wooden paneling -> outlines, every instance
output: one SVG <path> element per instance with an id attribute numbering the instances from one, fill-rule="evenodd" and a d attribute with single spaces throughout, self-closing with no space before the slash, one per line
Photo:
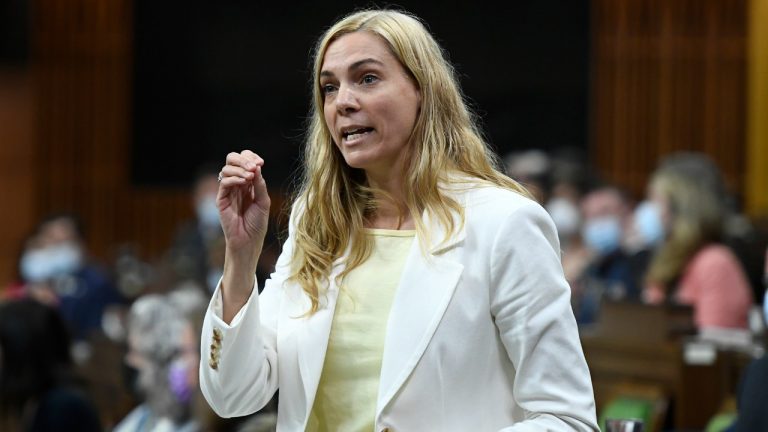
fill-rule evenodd
<path id="1" fill-rule="evenodd" d="M 746 203 L 748 211 L 754 216 L 761 216 L 768 219 L 768 23 L 768 0 L 750 0 L 749 55 L 748 132 L 747 184 Z"/>
<path id="2" fill-rule="evenodd" d="M 715 159 L 735 193 L 744 196 L 746 104 L 746 56 L 747 0 L 593 0 L 592 5 L 592 28 L 593 36 L 591 90 L 591 153 L 593 162 L 605 176 L 640 196 L 644 194 L 647 179 L 661 157 L 677 150 L 701 151 Z"/>
<path id="3" fill-rule="evenodd" d="M 32 228 L 35 216 L 34 197 L 36 186 L 36 178 L 33 164 L 34 158 L 33 137 L 33 93 L 27 69 L 0 70 L 0 223 L 0 290 L 15 278 L 19 251 L 24 237 Z"/>
<path id="4" fill-rule="evenodd" d="M 186 190 L 157 188 L 139 189 L 130 184 L 132 39 L 132 0 L 38 0 L 33 9 L 33 52 L 36 101 L 39 108 L 35 123 L 38 133 L 35 172 L 39 181 L 36 188 L 36 212 L 38 216 L 57 211 L 73 211 L 82 217 L 86 226 L 89 246 L 97 257 L 108 259 L 116 246 L 125 243 L 135 244 L 144 256 L 156 256 L 167 247 L 178 223 L 191 214 L 189 194 Z"/>

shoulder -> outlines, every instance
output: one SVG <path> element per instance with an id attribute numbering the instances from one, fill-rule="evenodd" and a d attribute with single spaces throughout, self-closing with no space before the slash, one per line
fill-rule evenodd
<path id="1" fill-rule="evenodd" d="M 36 430 L 89 431 L 100 430 L 97 411 L 82 391 L 73 388 L 59 387 L 51 390 L 42 398 L 34 420 L 35 426 L 40 428 Z"/>
<path id="2" fill-rule="evenodd" d="M 727 246 L 720 244 L 711 244 L 703 248 L 696 253 L 691 260 L 689 267 L 691 270 L 698 269 L 719 269 L 731 267 L 735 267 L 738 268 L 738 261 L 734 254 Z"/>
<path id="3" fill-rule="evenodd" d="M 549 215 L 543 207 L 535 201 L 512 190 L 493 185 L 477 184 L 466 190 L 458 199 L 463 205 L 465 210 L 464 221 L 468 236 L 475 238 L 482 243 L 486 242 L 509 249 L 532 248 L 548 244 L 548 248 L 559 250 L 559 243 L 555 227 Z"/>
<path id="4" fill-rule="evenodd" d="M 515 191 L 493 185 L 477 184 L 465 192 L 464 202 L 467 213 L 467 222 L 498 223 L 511 220 L 520 221 L 524 220 L 547 224 L 551 222 L 548 214 L 539 203 Z"/>

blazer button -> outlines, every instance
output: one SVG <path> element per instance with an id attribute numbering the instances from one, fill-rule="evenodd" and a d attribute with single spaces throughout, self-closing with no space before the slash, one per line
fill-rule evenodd
<path id="1" fill-rule="evenodd" d="M 215 359 L 211 358 L 209 362 L 209 366 L 214 370 L 218 370 L 218 363 Z"/>

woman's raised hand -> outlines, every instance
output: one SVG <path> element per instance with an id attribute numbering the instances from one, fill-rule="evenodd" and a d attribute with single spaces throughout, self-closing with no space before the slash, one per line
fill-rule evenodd
<path id="1" fill-rule="evenodd" d="M 226 163 L 220 174 L 220 181 L 217 199 L 217 204 L 227 245 L 227 258 L 242 264 L 255 266 L 262 248 L 268 225 L 270 201 L 265 181 L 262 175 L 263 159 L 247 149 L 239 153 L 234 152 L 227 154 Z"/>

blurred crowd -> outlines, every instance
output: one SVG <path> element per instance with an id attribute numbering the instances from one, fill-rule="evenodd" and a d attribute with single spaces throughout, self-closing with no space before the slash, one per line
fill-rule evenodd
<path id="1" fill-rule="evenodd" d="M 200 360 L 199 338 L 204 310 L 223 272 L 224 242 L 215 201 L 218 167 L 202 167 L 190 191 L 196 218 L 181 225 L 166 253 L 156 261 L 145 262 L 128 246 L 111 262 L 100 262 L 88 254 L 86 229 L 76 215 L 63 213 L 46 216 L 26 239 L 19 260 L 17 281 L 3 289 L 0 305 L 0 430 L 231 431 L 274 430 L 276 401 L 262 411 L 246 418 L 224 420 L 216 417 L 201 398 L 196 377 Z M 581 329 L 587 329 L 599 321 L 601 305 L 608 301 L 690 306 L 697 329 L 721 328 L 760 332 L 765 328 L 764 300 L 767 259 L 765 231 L 742 215 L 715 162 L 700 154 L 686 153 L 669 155 L 652 172 L 644 196 L 637 196 L 596 176 L 579 151 L 566 149 L 547 153 L 535 149 L 508 155 L 504 160 L 508 174 L 528 187 L 552 217 L 559 233 L 564 271 L 571 286 L 573 312 Z M 270 272 L 278 252 L 273 233 L 256 271 L 262 282 Z"/>
<path id="2" fill-rule="evenodd" d="M 122 432 L 147 431 L 267 431 L 275 429 L 276 401 L 252 416 L 234 419 L 219 419 L 201 397 L 198 382 L 200 355 L 200 335 L 205 309 L 223 271 L 224 241 L 216 205 L 218 166 L 202 166 L 190 190 L 194 219 L 181 223 L 165 253 L 153 261 L 143 260 L 133 246 L 118 246 L 118 255 L 110 261 L 95 259 L 87 249 L 87 230 L 77 215 L 69 213 L 52 214 L 40 221 L 24 242 L 19 259 L 17 280 L 0 291 L 0 431 L 89 431 L 112 430 Z M 276 240 L 272 239 L 265 247 L 264 259 L 256 270 L 262 282 L 273 267 Z"/>
<path id="3" fill-rule="evenodd" d="M 595 323 L 601 303 L 607 300 L 659 304 L 673 303 L 690 306 L 697 329 L 718 328 L 760 330 L 763 323 L 750 317 L 761 315 L 758 306 L 764 302 L 765 285 L 766 232 L 740 212 L 736 198 L 729 191 L 716 163 L 701 153 L 677 153 L 665 157 L 651 174 L 643 196 L 634 196 L 622 187 L 599 178 L 585 163 L 578 152 L 570 150 L 548 153 L 532 150 L 508 155 L 505 161 L 509 175 L 527 185 L 549 212 L 559 232 L 564 271 L 572 289 L 573 309 L 578 322 L 583 327 Z"/>
<path id="4" fill-rule="evenodd" d="M 764 221 L 752 221 L 740 211 L 738 200 L 730 191 L 715 161 L 700 153 L 684 152 L 667 155 L 650 174 L 644 195 L 636 196 L 620 186 L 600 178 L 585 162 L 585 156 L 571 148 L 548 153 L 533 150 L 510 154 L 505 159 L 507 173 L 527 186 L 550 214 L 559 234 L 564 272 L 572 291 L 572 308 L 582 335 L 600 330 L 600 311 L 609 303 L 629 303 L 685 309 L 690 317 L 689 334 L 729 348 L 741 344 L 745 352 L 754 349 L 758 358 L 741 374 L 739 387 L 732 396 L 736 407 L 728 407 L 725 414 L 714 416 L 707 430 L 728 430 L 747 431 L 768 430 L 764 401 L 768 400 L 768 357 L 764 356 L 768 303 L 765 298 L 768 285 L 768 231 Z"/>

